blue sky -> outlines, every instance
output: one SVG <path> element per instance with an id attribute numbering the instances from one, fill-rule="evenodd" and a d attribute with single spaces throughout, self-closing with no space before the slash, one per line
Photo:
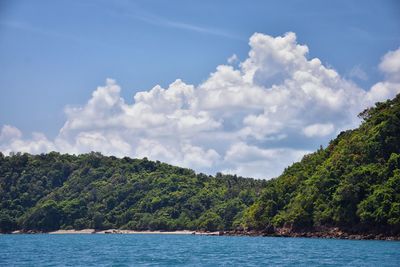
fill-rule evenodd
<path id="1" fill-rule="evenodd" d="M 178 78 L 187 84 L 197 87 L 207 81 L 218 65 L 227 64 L 227 59 L 235 54 L 239 60 L 231 63 L 237 70 L 248 57 L 250 37 L 257 32 L 273 37 L 282 36 L 289 31 L 296 34 L 294 44 L 308 46 L 307 59 L 317 57 L 324 67 L 335 70 L 341 78 L 366 91 L 379 82 L 386 79 L 387 74 L 378 67 L 387 51 L 395 51 L 400 45 L 400 3 L 396 1 L 144 1 L 4 1 L 0 1 L 0 91 L 0 126 L 7 125 L 17 128 L 28 139 L 32 132 L 40 132 L 50 140 L 56 139 L 65 122 L 72 121 L 73 116 L 65 112 L 66 107 L 84 107 L 98 86 L 104 86 L 106 78 L 113 78 L 121 89 L 119 94 L 126 104 L 133 104 L 135 93 L 149 90 L 158 84 L 165 89 Z M 338 129 L 346 125 L 335 125 L 333 118 L 339 121 L 340 115 L 331 115 L 308 126 L 311 133 L 314 125 L 323 125 L 329 134 L 320 139 L 304 140 L 265 136 L 262 142 L 255 137 L 243 141 L 246 145 L 261 149 L 276 147 L 301 149 L 301 153 L 312 150 L 320 144 L 325 145 Z M 224 120 L 224 126 L 234 124 L 240 115 L 228 120 L 221 115 L 216 121 Z M 214 149 L 221 158 L 227 158 L 227 149 Z M 236 170 L 233 166 L 215 167 L 212 171 L 222 168 Z M 133 156 L 142 155 L 135 152 L 125 152 Z M 207 151 L 211 151 L 212 147 L 203 148 Z M 281 136 L 291 134 L 284 131 Z"/>

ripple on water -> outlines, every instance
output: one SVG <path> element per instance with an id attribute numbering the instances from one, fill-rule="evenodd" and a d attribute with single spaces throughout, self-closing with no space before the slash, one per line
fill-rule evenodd
<path id="1" fill-rule="evenodd" d="M 325 239 L 255 237 L 227 237 L 176 235 L 53 235 L 0 235 L 0 266 L 135 266 L 217 266 L 258 266 L 262 265 L 289 266 L 400 266 L 400 242 L 380 241 L 339 240 Z"/>

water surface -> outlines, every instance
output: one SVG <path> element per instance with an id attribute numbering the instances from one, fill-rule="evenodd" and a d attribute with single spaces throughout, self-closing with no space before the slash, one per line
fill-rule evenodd
<path id="1" fill-rule="evenodd" d="M 264 266 L 268 265 L 279 266 L 400 266 L 400 242 L 382 241 L 374 241 L 290 238 L 256 237 L 228 237 L 208 236 L 143 234 L 139 235 L 118 234 L 114 235 L 90 235 L 80 234 L 58 235 L 39 234 L 35 235 L 0 235 L 0 266 L 188 266 Z"/>

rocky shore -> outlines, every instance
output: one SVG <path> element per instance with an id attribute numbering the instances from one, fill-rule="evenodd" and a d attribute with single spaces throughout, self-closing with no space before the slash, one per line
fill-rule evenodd
<path id="1" fill-rule="evenodd" d="M 282 237 L 292 237 L 315 238 L 340 239 L 365 240 L 383 240 L 400 241 L 400 235 L 395 235 L 379 233 L 360 233 L 349 231 L 344 231 L 336 227 L 330 227 L 332 228 L 324 227 L 299 231 L 300 230 L 295 231 L 289 228 L 280 228 L 268 227 L 262 231 L 256 230 L 241 230 L 225 231 L 220 233 L 220 235 L 231 236 L 259 236 Z"/>

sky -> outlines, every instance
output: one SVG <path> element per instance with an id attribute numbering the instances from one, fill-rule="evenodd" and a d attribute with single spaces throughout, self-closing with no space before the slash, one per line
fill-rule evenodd
<path id="1" fill-rule="evenodd" d="M 54 151 L 77 154 L 98 150 L 106 155 L 142 157 L 159 160 L 211 174 L 216 172 L 233 173 L 247 177 L 270 178 L 279 175 L 284 168 L 321 146 L 326 146 L 340 131 L 357 127 L 360 123 L 357 114 L 374 103 L 394 97 L 400 90 L 400 1 L 361 1 L 151 1 L 44 1 L 0 0 L 0 152 L 22 151 L 36 154 Z"/>

